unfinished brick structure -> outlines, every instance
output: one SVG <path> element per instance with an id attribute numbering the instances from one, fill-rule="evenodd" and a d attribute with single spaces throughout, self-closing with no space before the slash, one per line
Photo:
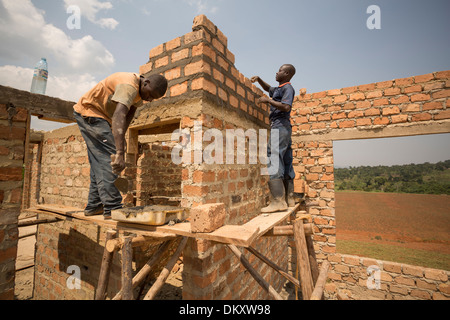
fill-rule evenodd
<path id="1" fill-rule="evenodd" d="M 129 178 L 131 189 L 124 197 L 125 202 L 135 205 L 167 203 L 190 207 L 213 203 L 223 203 L 227 211 L 226 224 L 242 224 L 259 214 L 267 197 L 267 177 L 259 173 L 263 165 L 243 164 L 219 164 L 194 161 L 211 142 L 206 138 L 198 145 L 192 145 L 191 161 L 174 164 L 170 153 L 179 142 L 171 140 L 174 129 L 185 129 L 192 138 L 208 129 L 215 129 L 222 134 L 224 146 L 226 129 L 268 129 L 268 106 L 254 103 L 263 93 L 234 67 L 234 55 L 227 49 L 227 37 L 203 15 L 195 18 L 192 32 L 162 44 L 150 51 L 149 61 L 140 67 L 140 74 L 164 74 L 169 81 L 169 91 L 164 98 L 141 110 L 131 125 L 127 138 L 128 150 L 125 176 Z M 448 272 L 340 254 L 336 251 L 336 224 L 334 188 L 333 141 L 338 140 L 385 137 L 450 132 L 449 95 L 450 71 L 443 71 L 425 75 L 298 96 L 295 100 L 292 115 L 294 150 L 294 164 L 298 181 L 305 178 L 307 187 L 305 209 L 311 215 L 315 233 L 313 237 L 317 259 L 330 261 L 332 266 L 326 291 L 331 298 L 341 291 L 354 299 L 446 299 L 450 298 Z M 38 299 L 93 299 L 105 240 L 105 228 L 76 221 L 65 221 L 39 226 L 37 239 L 34 296 Z M 35 167 L 38 178 L 25 175 L 24 208 L 37 202 L 83 208 L 87 199 L 89 183 L 89 167 L 85 145 L 75 125 L 43 134 L 29 150 L 27 168 Z M 190 239 L 184 252 L 183 299 L 268 299 L 267 295 L 243 268 L 225 246 L 211 241 Z M 23 186 L 18 172 L 14 181 L 1 184 L 0 198 L 2 202 L 0 221 L 0 297 L 12 298 L 15 246 L 17 242 L 17 217 L 21 209 L 16 190 Z M 285 237 L 259 239 L 254 247 L 283 268 L 295 273 L 292 239 Z M 12 125 L 5 106 L 13 97 L 9 89 L 2 88 L 4 111 L 0 107 L 3 130 L 18 130 L 25 136 L 27 117 L 13 118 Z M 19 156 L 25 137 L 9 143 L 2 132 L 0 154 L 5 159 L 17 159 L 16 163 L 8 162 L 10 167 L 21 167 L 24 160 Z M 285 283 L 284 279 L 252 257 L 250 261 L 260 273 L 279 292 Z M 367 267 L 377 265 L 381 272 L 381 289 L 367 290 Z M 81 290 L 72 290 L 67 287 L 68 267 L 73 265 L 81 267 Z M 120 256 L 115 258 L 109 289 L 109 297 L 120 289 Z M 70 113 L 57 117 L 46 114 L 45 118 L 71 121 Z M 136 254 L 136 265 L 140 264 L 147 247 Z M 0 180 L 7 180 L 11 176 L 1 174 Z M 42 110 L 29 110 L 33 114 L 42 114 Z M 248 155 L 249 147 L 246 142 L 244 154 Z M 71 102 L 65 102 L 66 109 L 71 109 Z M 3 270 L 10 274 L 3 280 Z M 5 168 L 3 160 L 0 169 Z"/>

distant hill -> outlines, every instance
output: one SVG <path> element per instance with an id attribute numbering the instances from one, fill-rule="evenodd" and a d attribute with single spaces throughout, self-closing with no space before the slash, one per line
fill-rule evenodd
<path id="1" fill-rule="evenodd" d="M 450 160 L 433 164 L 429 163 L 388 166 L 365 166 L 345 168 L 335 168 L 335 189 L 338 191 L 348 190 L 372 192 L 406 193 L 427 194 L 450 194 Z"/>

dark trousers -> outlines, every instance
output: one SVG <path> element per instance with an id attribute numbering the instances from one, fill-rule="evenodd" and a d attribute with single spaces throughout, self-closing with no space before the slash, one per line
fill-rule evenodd
<path id="1" fill-rule="evenodd" d="M 112 172 L 111 161 L 111 155 L 116 153 L 115 143 L 111 128 L 108 122 L 102 118 L 90 117 L 84 117 L 74 111 L 74 116 L 87 146 L 88 155 L 90 166 L 90 185 L 88 203 L 85 210 L 91 210 L 103 205 L 104 210 L 104 214 L 109 214 L 113 210 L 122 208 L 122 197 L 119 190 L 115 187 L 114 183 L 118 176 Z"/>
<path id="2" fill-rule="evenodd" d="M 269 161 L 269 165 L 274 165 L 275 167 L 270 170 L 270 180 L 279 179 L 295 179 L 295 172 L 293 168 L 293 164 L 292 135 L 292 127 L 279 126 L 281 127 L 271 128 L 271 136 L 268 143 L 267 154 Z M 274 130 L 277 130 L 279 138 L 277 143 L 272 143 L 272 137 L 274 134 Z M 279 160 L 270 162 L 271 158 L 275 160 L 274 156 Z"/>

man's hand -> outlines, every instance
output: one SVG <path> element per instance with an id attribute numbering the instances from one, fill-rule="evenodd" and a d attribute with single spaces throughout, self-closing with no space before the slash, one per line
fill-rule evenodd
<path id="1" fill-rule="evenodd" d="M 264 96 L 262 98 L 261 96 L 258 100 L 258 103 L 271 103 L 271 99 L 267 98 L 269 97 Z"/>
<path id="2" fill-rule="evenodd" d="M 115 155 L 111 155 L 111 166 L 114 174 L 119 175 L 125 168 L 125 163 L 124 154 L 119 153 Z"/>
<path id="3" fill-rule="evenodd" d="M 249 80 L 253 83 L 254 83 L 258 81 L 259 80 L 259 76 L 254 76 Z"/>

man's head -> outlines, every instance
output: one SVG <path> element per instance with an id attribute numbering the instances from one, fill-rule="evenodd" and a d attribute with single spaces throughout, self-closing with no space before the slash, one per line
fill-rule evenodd
<path id="1" fill-rule="evenodd" d="M 166 92 L 168 87 L 168 83 L 166 78 L 160 75 L 151 75 L 147 77 L 141 77 L 140 86 L 140 91 L 139 91 L 141 98 L 145 101 L 150 101 L 156 100 L 164 96 Z"/>
<path id="2" fill-rule="evenodd" d="M 296 72 L 296 70 L 294 66 L 290 64 L 285 64 L 281 66 L 279 70 L 276 74 L 276 81 L 280 83 L 283 83 L 288 82 L 292 79 Z"/>

